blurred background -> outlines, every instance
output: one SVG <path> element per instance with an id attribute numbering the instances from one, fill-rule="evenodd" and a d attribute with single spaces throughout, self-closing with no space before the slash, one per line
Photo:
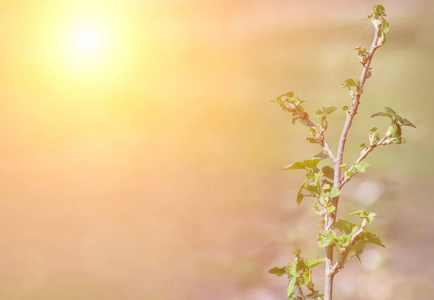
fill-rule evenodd
<path id="1" fill-rule="evenodd" d="M 323 257 L 322 250 L 315 247 L 319 221 L 308 198 L 297 208 L 295 196 L 304 175 L 302 171 L 282 172 L 282 166 L 312 157 L 321 149 L 305 141 L 306 127 L 292 126 L 290 117 L 269 100 L 288 91 L 300 92 L 308 112 L 331 104 L 340 108 L 329 119 L 327 136 L 334 150 L 345 117 L 341 107 L 350 103 L 348 92 L 340 86 L 346 78 L 359 78 L 361 69 L 354 46 L 370 47 L 374 28 L 365 18 L 377 1 L 191 0 L 55 1 L 1 0 L 0 11 L 0 298 L 11 300 L 89 299 L 173 300 L 196 299 L 264 300 L 285 299 L 287 279 L 267 274 L 268 269 L 292 262 L 294 249 L 301 248 L 306 257 Z M 404 127 L 405 144 L 377 148 L 366 160 L 372 164 L 368 171 L 346 185 L 339 208 L 341 217 L 360 222 L 348 214 L 361 208 L 378 214 L 370 230 L 378 234 L 387 248 L 368 246 L 360 263 L 355 259 L 335 278 L 335 299 L 431 299 L 434 289 L 433 198 L 429 188 L 433 180 L 433 98 L 431 88 L 434 76 L 433 3 L 427 0 L 383 0 L 391 27 L 386 44 L 374 55 L 372 77 L 367 81 L 360 109 L 349 136 L 345 161 L 350 163 L 356 159 L 371 127 L 378 126 L 381 133 L 387 129 L 389 119 L 369 117 L 389 105 L 419 128 Z M 323 267 L 316 268 L 316 287 L 322 288 Z"/>

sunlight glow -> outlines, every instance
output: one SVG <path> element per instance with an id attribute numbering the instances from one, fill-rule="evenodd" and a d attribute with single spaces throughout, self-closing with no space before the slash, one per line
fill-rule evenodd
<path id="1" fill-rule="evenodd" d="M 100 59 L 107 54 L 110 49 L 109 48 L 108 42 L 106 37 L 107 33 L 105 28 L 91 24 L 78 24 L 73 27 L 72 32 L 68 38 L 69 40 L 69 49 L 71 57 L 76 63 L 80 63 L 84 60 L 87 64 L 92 60 L 96 61 Z"/>
<path id="2" fill-rule="evenodd" d="M 146 64 L 149 68 L 149 60 L 148 41 L 152 40 L 153 33 L 146 18 L 134 10 L 124 9 L 125 3 L 119 0 L 114 1 L 92 0 L 93 5 L 81 5 L 79 1 L 72 4 L 62 1 L 53 6 L 39 7 L 40 11 L 30 22 L 34 28 L 31 33 L 31 45 L 27 48 L 31 49 L 34 69 L 38 70 L 37 79 L 44 84 L 34 84 L 38 88 L 49 87 L 56 90 L 60 95 L 68 95 L 79 106 L 90 97 L 94 103 L 98 97 L 107 99 L 113 96 L 113 91 L 124 87 L 135 72 L 142 69 L 138 67 Z"/>
<path id="3" fill-rule="evenodd" d="M 96 54 L 102 50 L 103 43 L 102 38 L 102 33 L 97 30 L 99 29 L 90 27 L 88 28 L 80 28 L 76 33 L 75 39 L 76 47 L 77 51 L 83 54 Z"/>

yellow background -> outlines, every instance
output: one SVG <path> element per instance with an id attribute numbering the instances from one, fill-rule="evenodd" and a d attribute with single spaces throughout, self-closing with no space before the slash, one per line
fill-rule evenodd
<path id="1" fill-rule="evenodd" d="M 320 150 L 305 141 L 306 127 L 291 125 L 290 117 L 268 100 L 288 91 L 301 92 L 308 112 L 330 104 L 340 108 L 331 117 L 327 135 L 334 149 L 344 117 L 342 106 L 351 104 L 347 91 L 340 86 L 346 78 L 358 78 L 361 70 L 354 46 L 369 47 L 374 29 L 365 19 L 376 1 L 268 1 L 203 0 L 45 1 L 1 1 L 0 11 L 0 298 L 9 300 L 126 299 L 136 300 L 235 299 L 264 300 L 285 298 L 287 280 L 267 274 L 269 268 L 290 262 L 294 248 L 301 247 L 305 256 L 322 257 L 322 251 L 315 246 L 319 220 L 307 200 L 298 208 L 294 200 L 304 173 L 279 171 L 285 164 L 309 158 Z M 345 187 L 340 206 L 341 217 L 362 208 L 379 214 L 371 228 L 384 242 L 386 249 L 369 246 L 361 266 L 355 259 L 336 278 L 336 299 L 429 299 L 434 291 L 432 215 L 433 117 L 433 5 L 428 1 L 388 1 L 383 1 L 391 27 L 385 46 L 379 49 L 373 60 L 373 76 L 366 84 L 361 106 L 350 134 L 345 159 L 350 164 L 358 155 L 360 143 L 367 142 L 367 133 L 374 125 L 385 131 L 388 119 L 368 117 L 389 105 L 419 128 L 403 128 L 407 144 L 381 147 L 366 159 L 373 164 L 366 174 L 359 175 Z M 104 39 L 98 54 L 87 55 L 76 50 L 73 36 L 82 23 L 98 27 Z"/>

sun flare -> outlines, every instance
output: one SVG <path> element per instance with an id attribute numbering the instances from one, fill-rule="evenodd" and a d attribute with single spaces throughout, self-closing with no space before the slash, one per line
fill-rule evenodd
<path id="1" fill-rule="evenodd" d="M 123 85 L 129 75 L 138 70 L 137 66 L 146 62 L 149 57 L 147 45 L 151 38 L 152 30 L 147 26 L 146 19 L 142 18 L 133 11 L 123 9 L 124 5 L 122 1 L 112 1 L 94 0 L 101 1 L 101 5 L 87 6 L 78 3 L 67 5 L 63 1 L 59 1 L 57 6 L 42 9 L 37 16 L 31 23 L 35 27 L 32 32 L 30 48 L 34 57 L 35 69 L 39 70 L 38 79 L 50 86 L 54 86 L 60 91 L 71 90 L 75 93 L 88 92 L 91 88 L 100 92 L 113 90 L 115 86 Z"/>
<path id="2" fill-rule="evenodd" d="M 108 54 L 109 48 L 107 37 L 107 32 L 100 26 L 95 25 L 91 24 L 78 24 L 73 27 L 70 34 L 68 38 L 69 42 L 69 49 L 70 57 L 74 63 L 86 62 L 86 64 L 92 61 L 96 62 Z"/>
<path id="3" fill-rule="evenodd" d="M 84 28 L 79 28 L 75 34 L 74 41 L 75 45 L 75 49 L 79 54 L 86 55 L 95 55 L 102 51 L 103 39 L 102 32 L 96 28 L 88 27 L 82 27 Z"/>

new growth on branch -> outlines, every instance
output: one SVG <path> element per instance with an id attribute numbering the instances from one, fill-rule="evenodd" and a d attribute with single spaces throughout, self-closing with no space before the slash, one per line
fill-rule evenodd
<path id="1" fill-rule="evenodd" d="M 358 109 L 365 84 L 372 74 L 371 62 L 377 49 L 384 45 L 389 28 L 384 7 L 377 4 L 367 18 L 373 23 L 375 30 L 373 40 L 369 50 L 360 46 L 356 47 L 362 69 L 359 79 L 346 79 L 341 86 L 348 88 L 352 103 L 350 107 L 346 106 L 342 108 L 346 115 L 346 119 L 342 129 L 336 151 L 333 150 L 327 141 L 325 134 L 328 127 L 327 117 L 338 109 L 332 106 L 324 107 L 315 111 L 313 115 L 318 121 L 312 119 L 303 107 L 304 100 L 293 92 L 282 94 L 272 101 L 278 103 L 282 110 L 291 114 L 293 125 L 297 121 L 308 127 L 310 134 L 306 139 L 311 143 L 318 144 L 322 148 L 321 152 L 313 157 L 303 161 L 290 164 L 282 169 L 287 170 L 301 169 L 305 171 L 305 178 L 299 188 L 296 199 L 299 206 L 305 198 L 314 198 L 313 206 L 316 212 L 321 218 L 321 230 L 318 235 L 317 246 L 325 249 L 324 258 L 314 259 L 303 258 L 299 249 L 295 251 L 295 260 L 282 267 L 273 267 L 269 272 L 279 276 L 286 275 L 289 279 L 287 294 L 288 299 L 305 299 L 309 298 L 331 300 L 332 296 L 334 276 L 344 268 L 346 263 L 356 256 L 360 262 L 360 256 L 368 243 L 384 247 L 378 236 L 364 229 L 372 222 L 376 214 L 372 212 L 356 211 L 351 215 L 358 215 L 362 220 L 360 226 L 343 219 L 337 219 L 338 206 L 341 188 L 357 174 L 365 172 L 370 163 L 363 161 L 376 147 L 394 144 L 402 144 L 406 142 L 402 135 L 402 127 L 406 126 L 415 127 L 413 123 L 397 114 L 393 109 L 386 107 L 384 112 L 373 113 L 371 117 L 381 116 L 390 118 L 391 124 L 382 137 L 378 132 L 376 127 L 371 129 L 369 135 L 369 142 L 361 145 L 362 149 L 358 159 L 351 163 L 343 163 L 344 152 L 348 133 Z M 312 280 L 312 269 L 325 261 L 325 289 L 323 293 L 315 289 Z M 318 165 L 327 159 L 331 159 L 331 164 L 320 167 Z M 305 295 L 303 288 L 307 289 L 310 293 Z"/>

